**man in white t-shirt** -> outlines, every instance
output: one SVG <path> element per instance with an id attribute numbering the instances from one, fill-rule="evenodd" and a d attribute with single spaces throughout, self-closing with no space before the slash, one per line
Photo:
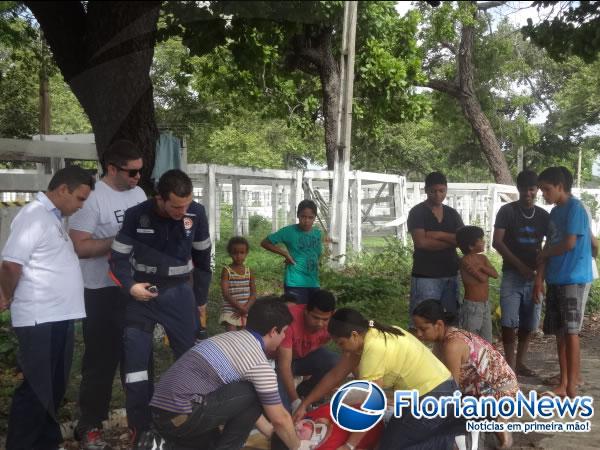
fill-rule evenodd
<path id="1" fill-rule="evenodd" d="M 1 255 L 0 276 L 0 311 L 10 307 L 12 325 L 19 343 L 19 364 L 24 376 L 23 383 L 15 389 L 10 412 L 6 445 L 6 449 L 45 449 L 58 448 L 62 439 L 57 413 L 64 396 L 69 377 L 74 341 L 73 320 L 85 317 L 82 275 L 73 245 L 65 228 L 63 218 L 71 215 L 81 207 L 94 188 L 95 180 L 89 172 L 79 167 L 74 166 L 59 170 L 52 178 L 46 194 L 40 192 L 33 201 L 22 208 L 12 222 L 10 234 Z"/>
<path id="2" fill-rule="evenodd" d="M 85 304 L 87 317 L 83 322 L 83 334 L 85 349 L 82 361 L 82 376 L 79 397 L 81 415 L 75 433 L 80 439 L 81 448 L 91 450 L 106 450 L 110 448 L 101 435 L 102 421 L 108 418 L 114 375 L 122 356 L 123 317 L 126 299 L 122 291 L 109 276 L 108 258 L 113 239 L 121 227 L 126 210 L 146 200 L 146 195 L 138 185 L 143 164 L 142 155 L 132 142 L 121 140 L 113 143 L 103 155 L 104 175 L 83 208 L 69 220 L 69 232 L 80 260 L 85 289 Z"/>

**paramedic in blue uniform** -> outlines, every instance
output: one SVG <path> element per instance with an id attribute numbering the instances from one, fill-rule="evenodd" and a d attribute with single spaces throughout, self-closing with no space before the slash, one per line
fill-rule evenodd
<path id="1" fill-rule="evenodd" d="M 206 214 L 203 206 L 193 201 L 193 187 L 190 178 L 182 171 L 175 169 L 164 172 L 158 183 L 156 197 L 132 207 L 126 211 L 123 225 L 112 244 L 110 260 L 111 273 L 115 280 L 129 295 L 126 306 L 124 340 L 124 355 L 126 406 L 129 425 L 132 430 L 134 443 L 138 440 L 139 436 L 150 428 L 151 418 L 149 404 L 153 391 L 152 381 L 147 374 L 153 340 L 153 332 L 156 322 L 162 325 L 169 339 L 169 343 L 176 359 L 192 347 L 202 330 L 198 321 L 197 307 L 206 304 L 211 275 L 210 256 L 211 245 Z"/>

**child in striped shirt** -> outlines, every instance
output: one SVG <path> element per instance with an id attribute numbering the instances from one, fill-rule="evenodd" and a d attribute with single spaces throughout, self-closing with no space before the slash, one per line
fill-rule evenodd
<path id="1" fill-rule="evenodd" d="M 249 251 L 249 243 L 244 237 L 232 237 L 227 244 L 227 250 L 232 260 L 232 264 L 224 266 L 221 276 L 221 287 L 224 301 L 220 319 L 220 321 L 225 327 L 227 331 L 234 331 L 242 329 L 245 327 L 248 311 L 256 299 L 256 292 L 254 276 L 252 275 L 250 270 L 244 263 Z"/>

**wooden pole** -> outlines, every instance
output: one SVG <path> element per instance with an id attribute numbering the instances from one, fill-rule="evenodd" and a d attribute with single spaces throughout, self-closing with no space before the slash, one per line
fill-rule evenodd
<path id="1" fill-rule="evenodd" d="M 272 205 L 272 231 L 274 232 L 278 230 L 278 221 L 279 193 L 279 186 L 276 182 L 272 182 L 271 207 Z"/>
<path id="2" fill-rule="evenodd" d="M 232 210 L 233 230 L 233 234 L 236 236 L 242 236 L 242 225 L 241 221 L 242 217 L 242 205 L 241 207 L 242 200 L 240 188 L 240 181 L 238 177 L 232 177 L 232 200 L 233 206 Z"/>
<path id="3" fill-rule="evenodd" d="M 217 213 L 216 202 L 216 173 L 215 166 L 209 164 L 208 166 L 205 185 L 203 190 L 204 204 L 208 216 L 209 224 L 209 230 L 212 247 L 211 248 L 211 254 L 214 261 L 216 234 L 216 217 Z"/>
<path id="4" fill-rule="evenodd" d="M 362 183 L 360 171 L 354 171 L 355 175 L 352 187 L 352 208 L 351 233 L 353 250 L 356 252 L 360 252 L 362 248 Z"/>
<path id="5" fill-rule="evenodd" d="M 582 151 L 580 147 L 578 154 L 577 176 L 577 188 L 580 189 L 581 187 L 581 180 L 582 160 Z"/>
<path id="6" fill-rule="evenodd" d="M 341 98 L 339 102 L 338 123 L 338 133 L 337 138 L 338 146 L 334 163 L 334 175 L 331 220 L 332 256 L 335 265 L 343 265 L 345 261 L 348 218 L 348 201 L 350 158 L 354 69 L 357 6 L 356 1 L 346 1 L 344 5 L 344 15 L 341 59 L 340 68 Z"/>

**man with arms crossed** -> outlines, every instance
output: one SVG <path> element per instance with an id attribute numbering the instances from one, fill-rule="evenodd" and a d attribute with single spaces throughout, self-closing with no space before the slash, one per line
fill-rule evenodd
<path id="1" fill-rule="evenodd" d="M 459 293 L 458 278 L 458 256 L 456 250 L 456 231 L 464 225 L 461 217 L 455 209 L 443 204 L 447 193 L 447 179 L 441 172 L 432 172 L 425 177 L 425 184 L 426 200 L 416 205 L 410 210 L 407 223 L 414 245 L 409 314 L 421 302 L 428 299 L 435 299 L 441 302 L 445 309 L 457 315 L 459 307 L 458 298 Z M 414 328 L 411 315 L 410 328 Z"/>

